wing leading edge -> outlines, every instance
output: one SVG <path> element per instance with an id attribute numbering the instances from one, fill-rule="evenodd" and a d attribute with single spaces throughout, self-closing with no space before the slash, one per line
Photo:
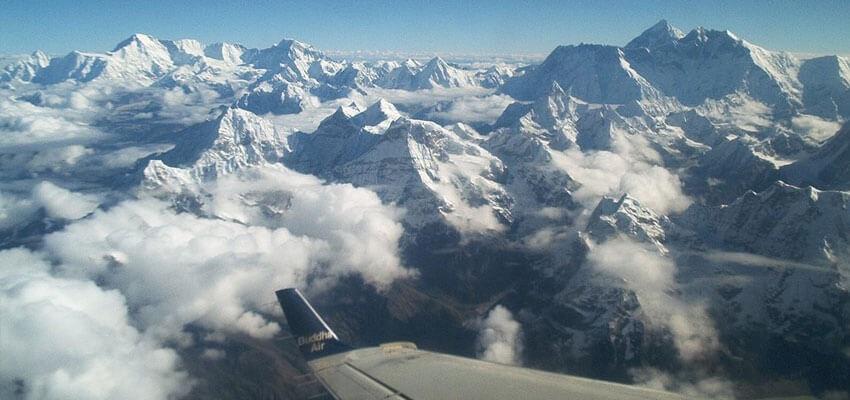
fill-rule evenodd
<path id="1" fill-rule="evenodd" d="M 394 399 L 426 400 L 459 399 L 499 400 L 504 399 L 584 399 L 588 400 L 633 399 L 683 399 L 675 394 L 637 387 L 510 366 L 419 350 L 411 343 L 392 343 L 374 347 L 353 350 L 341 343 L 337 337 L 297 289 L 286 289 L 276 292 L 291 329 L 310 367 L 318 379 L 334 397 L 341 400 Z M 325 343 L 317 348 L 314 343 Z"/>

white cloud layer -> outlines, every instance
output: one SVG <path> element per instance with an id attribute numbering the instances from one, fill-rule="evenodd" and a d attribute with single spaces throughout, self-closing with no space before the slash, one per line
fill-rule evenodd
<path id="1" fill-rule="evenodd" d="M 40 206 L 44 208 L 48 216 L 52 218 L 71 220 L 79 219 L 93 212 L 99 205 L 98 199 L 94 196 L 72 192 L 66 189 L 60 187 L 50 182 L 45 181 L 36 185 L 33 189 L 32 193 L 33 201 Z"/>
<path id="2" fill-rule="evenodd" d="M 469 96 L 458 98 L 454 100 L 446 111 L 431 113 L 430 117 L 456 122 L 464 122 L 468 123 L 479 122 L 486 122 L 488 123 L 496 121 L 503 112 L 507 106 L 514 102 L 514 99 L 506 95 L 491 95 L 479 96 L 474 94 Z"/>
<path id="3" fill-rule="evenodd" d="M 361 271 L 368 281 L 377 282 L 392 276 L 380 269 L 360 271 L 356 267 L 370 265 L 363 254 L 353 254 L 345 240 L 360 243 L 355 236 L 360 232 L 339 233 L 342 244 L 307 236 L 295 235 L 285 228 L 273 229 L 214 219 L 200 218 L 187 213 L 175 213 L 162 201 L 149 199 L 122 203 L 106 212 L 98 211 L 92 217 L 69 226 L 66 230 L 46 236 L 45 247 L 50 255 L 60 261 L 62 272 L 72 276 L 97 280 L 124 293 L 130 304 L 139 307 L 138 318 L 141 327 L 164 338 L 180 337 L 186 324 L 195 323 L 213 330 L 236 332 L 267 338 L 275 334 L 280 328 L 255 311 L 277 312 L 276 306 L 268 306 L 276 289 L 292 286 L 305 286 L 311 277 L 325 285 L 330 279 Z M 349 255 L 359 264 L 337 265 Z M 393 241 L 385 246 L 396 246 Z"/>
<path id="4" fill-rule="evenodd" d="M 187 374 L 180 370 L 178 355 L 165 345 L 189 346 L 199 340 L 185 328 L 191 325 L 215 333 L 240 333 L 267 339 L 281 330 L 267 315 L 281 313 L 272 293 L 279 288 L 296 286 L 315 291 L 329 288 L 340 278 L 357 275 L 381 290 L 394 280 L 413 274 L 399 263 L 398 242 L 402 234 L 399 209 L 383 205 L 375 193 L 348 185 L 327 185 L 313 176 L 299 174 L 281 167 L 269 167 L 235 173 L 203 188 L 201 216 L 172 209 L 170 202 L 146 197 L 126 201 L 100 211 L 95 197 L 72 192 L 45 181 L 33 187 L 30 198 L 2 193 L 0 205 L 3 226 L 14 226 L 42 206 L 50 217 L 75 220 L 62 230 L 45 236 L 40 252 L 17 249 L 0 252 L 0 280 L 2 292 L 2 353 L 22 362 L 4 363 L 0 370 L 0 391 L 24 390 L 35 398 L 121 398 L 166 399 L 184 393 L 192 386 Z M 219 359 L 224 353 L 209 351 L 205 358 Z"/>
<path id="5" fill-rule="evenodd" d="M 280 165 L 250 169 L 221 178 L 208 187 L 213 199 L 206 206 L 206 211 L 217 217 L 275 229 L 284 227 L 293 234 L 322 240 L 329 247 L 327 272 L 333 275 L 358 273 L 369 283 L 382 287 L 396 279 L 407 276 L 412 272 L 401 267 L 396 246 L 404 230 L 399 222 L 403 213 L 395 207 L 382 204 L 377 194 L 367 189 L 355 187 L 349 184 L 325 184 L 315 176 L 298 173 Z"/>
<path id="6" fill-rule="evenodd" d="M 90 107 L 91 103 L 103 97 L 112 90 L 107 87 L 86 86 L 78 87 L 62 84 L 40 91 L 31 91 L 28 95 L 37 97 L 32 100 L 40 105 L 37 105 L 16 96 L 11 92 L 0 90 L 0 151 L 9 148 L 30 147 L 41 148 L 63 144 L 86 142 L 105 137 L 104 134 L 90 124 L 98 108 Z"/>
<path id="7" fill-rule="evenodd" d="M 33 218 L 38 209 L 29 196 L 21 196 L 6 192 L 0 192 L 0 230 L 5 230 L 23 226 L 25 223 Z"/>
<path id="8" fill-rule="evenodd" d="M 505 307 L 498 305 L 490 311 L 487 317 L 477 323 L 479 331 L 477 342 L 479 357 L 484 360 L 504 364 L 520 364 L 522 353 L 522 332 L 520 323 L 515 320 L 512 313 Z"/>
<path id="9" fill-rule="evenodd" d="M 4 362 L 0 362 L 0 398 L 17 398 L 16 391 L 28 399 L 165 399 L 185 394 L 191 386 L 186 373 L 181 371 L 177 354 L 140 334 L 130 323 L 124 298 L 118 291 L 101 289 L 91 281 L 52 277 L 48 262 L 26 250 L 15 249 L 0 252 L 0 340 L 0 349 Z"/>

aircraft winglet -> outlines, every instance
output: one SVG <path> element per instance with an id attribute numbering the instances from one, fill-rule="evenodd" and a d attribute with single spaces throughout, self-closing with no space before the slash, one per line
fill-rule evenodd
<path id="1" fill-rule="evenodd" d="M 276 291 L 276 295 L 285 315 L 290 329 L 302 354 L 308 361 L 334 354 L 351 350 L 351 348 L 340 341 L 338 337 L 296 287 Z"/>

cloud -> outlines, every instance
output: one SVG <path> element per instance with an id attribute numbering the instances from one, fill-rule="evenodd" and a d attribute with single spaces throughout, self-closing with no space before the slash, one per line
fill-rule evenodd
<path id="1" fill-rule="evenodd" d="M 33 202 L 29 196 L 22 197 L 9 193 L 0 192 L 0 230 L 4 230 L 23 226 L 29 221 L 34 218 L 38 208 Z"/>
<path id="2" fill-rule="evenodd" d="M 625 237 L 619 237 L 593 247 L 588 255 L 588 259 L 596 270 L 610 276 L 621 278 L 630 286 L 648 292 L 658 293 L 662 292 L 674 283 L 675 265 L 672 260 L 662 256 L 649 247 Z"/>
<path id="3" fill-rule="evenodd" d="M 369 282 L 378 286 L 384 286 L 396 279 L 409 276 L 410 272 L 400 266 L 397 244 L 404 230 L 399 222 L 403 212 L 393 206 L 383 205 L 377 195 L 372 191 L 347 184 L 326 184 L 314 176 L 301 174 L 280 166 L 271 166 L 245 170 L 222 178 L 207 187 L 213 198 L 205 207 L 208 212 L 218 217 L 271 228 L 285 228 L 294 234 L 323 240 L 330 247 L 332 259 L 328 268 L 340 274 L 355 272 L 360 274 Z"/>
<path id="4" fill-rule="evenodd" d="M 81 398 L 88 399 L 167 399 L 184 395 L 190 387 L 188 375 L 180 370 L 177 353 L 144 336 L 131 325 L 123 296 L 115 290 L 103 290 L 90 281 L 54 277 L 50 275 L 50 265 L 42 258 L 26 250 L 15 249 L 0 252 L 0 323 L 0 352 L 6 362 L 0 363 L 0 398 L 17 398 L 21 393 L 24 398 L 55 399 Z"/>
<path id="5" fill-rule="evenodd" d="M 366 100 L 375 100 L 382 98 L 392 103 L 405 105 L 420 104 L 433 104 L 444 101 L 450 101 L 463 98 L 476 97 L 483 97 L 493 95 L 494 90 L 477 87 L 465 87 L 447 88 L 437 87 L 437 88 L 412 91 L 397 89 L 369 88 L 367 93 L 370 97 Z"/>
<path id="6" fill-rule="evenodd" d="M 792 128 L 798 131 L 801 136 L 808 137 L 819 142 L 825 141 L 835 135 L 842 126 L 837 122 L 825 120 L 819 117 L 811 115 L 802 114 L 792 118 Z"/>
<path id="7" fill-rule="evenodd" d="M 670 333 L 679 357 L 685 364 L 674 372 L 665 372 L 651 367 L 633 368 L 630 372 L 635 383 L 652 388 L 680 393 L 690 398 L 696 397 L 713 398 L 734 398 L 733 385 L 729 380 L 708 371 L 711 359 L 720 349 L 719 336 L 704 303 L 685 300 L 677 290 L 675 278 L 677 267 L 672 260 L 658 253 L 654 247 L 623 237 L 618 237 L 593 246 L 587 256 L 591 268 L 615 280 L 603 282 L 607 284 L 620 285 L 636 294 L 649 329 L 663 329 Z"/>
<path id="8" fill-rule="evenodd" d="M 145 90 L 152 98 L 153 103 L 163 106 L 159 111 L 147 115 L 139 113 L 135 116 L 150 118 L 155 117 L 159 120 L 167 120 L 189 125 L 202 122 L 219 113 L 216 107 L 229 101 L 221 98 L 219 94 L 213 90 L 198 85 L 189 93 L 178 87 L 170 89 L 155 87 L 150 87 Z"/>
<path id="9" fill-rule="evenodd" d="M 272 294 L 281 287 L 297 286 L 312 292 L 329 289 L 339 278 L 355 275 L 381 289 L 396 279 L 413 275 L 399 263 L 398 243 L 403 231 L 398 208 L 384 206 L 373 192 L 348 185 L 327 185 L 313 176 L 299 174 L 278 166 L 239 172 L 206 186 L 199 215 L 173 210 L 171 202 L 145 197 L 123 202 L 70 223 L 62 230 L 45 236 L 39 252 L 18 249 L 0 253 L 0 281 L 3 337 L 0 352 L 23 362 L 0 366 L 0 394 L 22 390 L 46 398 L 124 398 L 167 399 L 186 393 L 192 381 L 180 368 L 179 357 L 163 344 L 182 347 L 200 345 L 204 359 L 217 360 L 227 355 L 213 343 L 224 334 L 238 333 L 269 339 L 281 329 L 269 316 L 281 314 Z M 53 217 L 75 219 L 98 207 L 95 199 L 42 181 L 26 197 L 2 193 L 0 207 L 5 215 L 2 223 L 13 227 L 26 213 L 33 214 L 41 207 Z M 23 296 L 19 291 L 31 287 L 40 296 Z"/>
<path id="10" fill-rule="evenodd" d="M 448 109 L 444 111 L 431 113 L 428 117 L 443 119 L 453 122 L 491 122 L 496 120 L 510 103 L 515 102 L 511 97 L 500 94 L 494 94 L 494 90 L 477 87 L 455 88 L 439 88 L 412 91 L 397 89 L 368 88 L 368 95 L 357 101 L 359 105 L 361 100 L 367 105 L 372 103 L 382 98 L 394 104 L 410 106 L 415 105 L 423 107 L 434 105 L 441 102 L 450 102 Z"/>
<path id="11" fill-rule="evenodd" d="M 540 62 L 548 55 L 544 53 L 522 53 L 486 54 L 440 53 L 441 57 L 449 63 L 467 64 L 472 68 L 485 68 L 497 64 L 512 64 L 516 67 Z M 388 61 L 403 61 L 407 59 L 414 59 L 425 63 L 437 55 L 433 52 L 388 51 L 382 50 L 375 51 L 359 50 L 350 51 L 346 50 L 329 50 L 324 53 L 338 59 L 345 59 L 351 61 L 365 61 L 369 62 Z"/>
<path id="12" fill-rule="evenodd" d="M 213 349 L 209 348 L 211 349 L 206 349 L 202 352 L 201 357 L 212 361 L 220 360 L 226 358 L 226 351 L 218 349 Z"/>
<path id="13" fill-rule="evenodd" d="M 265 115 L 264 118 L 273 122 L 280 131 L 289 134 L 299 131 L 304 132 L 312 132 L 316 130 L 320 122 L 335 112 L 341 106 L 347 106 L 354 103 L 362 107 L 370 105 L 367 99 L 362 96 L 354 93 L 351 97 L 328 101 L 307 108 L 296 114 L 272 115 Z"/>
<path id="14" fill-rule="evenodd" d="M 493 122 L 503 113 L 506 107 L 514 102 L 512 98 L 506 95 L 494 95 L 478 96 L 476 95 L 461 97 L 452 101 L 447 111 L 430 113 L 428 117 L 457 122 Z"/>
<path id="15" fill-rule="evenodd" d="M 522 352 L 522 332 L 520 323 L 515 320 L 512 313 L 505 307 L 498 305 L 490 311 L 487 317 L 477 323 L 479 331 L 477 343 L 479 358 L 487 361 L 505 364 L 520 364 Z"/>
<path id="16" fill-rule="evenodd" d="M 477 88 L 439 88 L 414 91 L 395 89 L 369 88 L 365 96 L 354 92 L 348 97 L 315 104 L 296 114 L 276 115 L 265 115 L 264 118 L 274 122 L 275 126 L 285 133 L 289 134 L 297 131 L 312 132 L 316 129 L 321 121 L 333 113 L 339 106 L 347 106 L 353 103 L 363 109 L 382 99 L 398 105 L 432 105 L 442 101 L 452 101 L 456 102 L 445 113 L 445 117 L 453 121 L 474 122 L 495 120 L 510 102 L 509 97 L 502 95 L 494 95 L 492 89 L 485 89 Z"/>
<path id="17" fill-rule="evenodd" d="M 746 266 L 772 268 L 791 268 L 823 273 L 834 273 L 834 271 L 824 266 L 819 266 L 783 259 L 778 259 L 750 253 L 721 251 L 717 250 L 713 250 L 705 252 L 695 252 L 691 254 L 703 257 L 710 261 L 724 263 L 732 263 Z"/>
<path id="18" fill-rule="evenodd" d="M 648 387 L 653 389 L 669 391 L 678 393 L 690 398 L 734 399 L 734 388 L 731 382 L 727 380 L 715 377 L 708 377 L 697 374 L 680 373 L 679 375 L 667 373 L 654 368 L 645 367 L 631 370 L 632 378 L 637 385 Z"/>
<path id="19" fill-rule="evenodd" d="M 52 143 L 89 141 L 100 136 L 100 132 L 84 123 L 65 114 L 60 110 L 36 106 L 27 102 L 7 99 L 0 99 L 0 150 L 10 147 L 22 147 L 41 146 Z"/>
<path id="20" fill-rule="evenodd" d="M 184 335 L 183 328 L 189 324 L 197 324 L 208 329 L 234 333 L 239 332 L 262 338 L 269 338 L 279 331 L 279 326 L 256 311 L 276 312 L 274 306 L 263 306 L 273 300 L 272 293 L 281 287 L 306 286 L 310 277 L 327 278 L 330 272 L 324 270 L 331 261 L 329 245 L 323 241 L 291 234 L 288 230 L 246 226 L 240 223 L 201 218 L 185 213 L 178 214 L 170 210 L 167 203 L 149 199 L 122 203 L 107 212 L 97 212 L 92 217 L 71 225 L 63 231 L 45 237 L 45 247 L 51 257 L 59 260 L 62 274 L 103 282 L 105 287 L 119 289 L 138 310 L 138 326 L 160 338 L 178 339 Z"/>
<path id="21" fill-rule="evenodd" d="M 56 146 L 86 143 L 107 138 L 105 134 L 93 125 L 97 118 L 112 107 L 106 100 L 115 92 L 111 86 L 90 84 L 78 85 L 71 82 L 63 83 L 21 92 L 0 90 L 0 152 L 15 151 L 20 148 L 36 150 Z"/>
<path id="22" fill-rule="evenodd" d="M 593 246 L 588 255 L 589 264 L 596 271 L 616 280 L 613 284 L 619 284 L 637 294 L 642 309 L 652 323 L 665 328 L 673 335 L 674 343 L 682 360 L 688 362 L 698 361 L 712 356 L 719 347 L 719 339 L 712 320 L 708 315 L 703 304 L 697 303 L 690 303 L 670 294 L 675 288 L 676 265 L 672 260 L 657 253 L 652 247 L 625 237 L 618 237 Z"/>
<path id="23" fill-rule="evenodd" d="M 137 160 L 156 153 L 163 153 L 172 149 L 175 145 L 167 144 L 152 144 L 150 145 L 145 145 L 125 147 L 120 149 L 103 154 L 99 156 L 101 164 L 107 168 L 126 168 L 134 165 Z"/>
<path id="24" fill-rule="evenodd" d="M 40 206 L 44 208 L 49 217 L 54 218 L 72 220 L 80 219 L 94 211 L 99 205 L 98 199 L 94 196 L 72 192 L 63 188 L 57 186 L 50 182 L 45 181 L 36 185 L 33 189 L 32 193 L 33 201 Z"/>
<path id="25" fill-rule="evenodd" d="M 93 154 L 94 151 L 81 145 L 70 145 L 42 150 L 36 153 L 33 157 L 27 164 L 27 168 L 31 171 L 36 172 L 47 171 L 60 172 L 76 164 L 83 157 Z"/>
<path id="26" fill-rule="evenodd" d="M 627 193 L 648 207 L 662 214 L 683 212 L 691 203 L 691 199 L 682 192 L 682 183 L 678 176 L 660 165 L 660 157 L 649 145 L 645 138 L 635 136 L 629 137 L 617 136 L 614 141 L 613 150 L 583 153 L 577 149 L 569 149 L 563 152 L 553 152 L 553 162 L 567 173 L 581 185 L 573 196 L 588 209 L 593 209 L 603 195 L 618 196 Z"/>
<path id="27" fill-rule="evenodd" d="M 181 338 L 186 325 L 195 324 L 214 331 L 239 332 L 262 338 L 272 337 L 280 328 L 262 313 L 280 314 L 272 295 L 278 288 L 296 286 L 313 290 L 325 290 L 343 276 L 359 275 L 368 283 L 380 289 L 396 279 L 411 276 L 412 272 L 401 266 L 398 254 L 398 242 L 403 231 L 398 210 L 383 205 L 373 192 L 348 185 L 325 185 L 317 178 L 274 167 L 240 172 L 207 186 L 201 211 L 206 217 L 173 211 L 170 202 L 149 198 L 122 202 L 107 211 L 100 211 L 44 238 L 44 252 L 59 264 L 56 269 L 64 276 L 99 281 L 105 287 L 120 290 L 137 313 L 138 327 L 164 338 Z"/>

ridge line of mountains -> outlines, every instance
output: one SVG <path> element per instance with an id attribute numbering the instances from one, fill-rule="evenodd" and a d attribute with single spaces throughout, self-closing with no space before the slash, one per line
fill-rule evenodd
<path id="1" fill-rule="evenodd" d="M 420 270 L 418 282 L 379 294 L 361 294 L 357 281 L 339 290 L 351 299 L 378 296 L 381 300 L 357 310 L 325 301 L 351 314 L 339 320 L 344 330 L 379 339 L 391 331 L 416 335 L 414 318 L 448 324 L 455 339 L 421 338 L 426 346 L 447 349 L 470 348 L 467 320 L 478 306 L 498 302 L 513 310 L 523 327 L 527 365 L 623 381 L 632 381 L 634 370 L 650 366 L 697 376 L 719 371 L 737 381 L 750 394 L 772 394 L 769 382 L 792 382 L 814 393 L 847 389 L 850 369 L 850 125 L 850 60 L 835 55 L 802 60 L 790 54 L 766 50 L 729 32 L 697 28 L 686 33 L 661 20 L 624 46 L 586 44 L 559 46 L 537 65 L 494 64 L 485 68 L 449 63 L 438 56 L 425 63 L 414 60 L 355 62 L 334 60 L 308 45 L 288 38 L 264 50 L 226 43 L 205 45 L 193 40 L 161 40 L 137 33 L 105 54 L 76 52 L 52 58 L 40 52 L 7 65 L 0 73 L 0 87 L 35 107 L 50 107 L 49 91 L 110 86 L 110 108 L 94 125 L 120 132 L 107 142 L 165 146 L 121 168 L 92 177 L 87 184 L 124 188 L 170 201 L 176 209 L 211 218 L 225 218 L 208 210 L 215 181 L 258 168 L 283 168 L 374 191 L 383 202 L 404 209 L 403 262 Z M 202 123 L 183 123 L 167 113 L 169 106 L 150 99 L 157 90 L 202 98 L 185 101 L 208 111 Z M 451 112 L 471 98 L 482 103 L 493 98 L 509 99 L 496 118 L 470 120 Z M 288 118 L 329 108 L 314 128 L 302 130 L 287 126 Z M 280 196 L 243 197 L 246 205 L 286 213 Z M 423 94 L 437 99 L 424 104 L 405 100 L 403 94 Z M 139 113 L 152 114 L 153 122 L 133 122 Z M 684 330 L 677 320 L 686 319 L 698 332 Z M 620 252 L 636 255 L 624 261 L 615 256 Z"/>

